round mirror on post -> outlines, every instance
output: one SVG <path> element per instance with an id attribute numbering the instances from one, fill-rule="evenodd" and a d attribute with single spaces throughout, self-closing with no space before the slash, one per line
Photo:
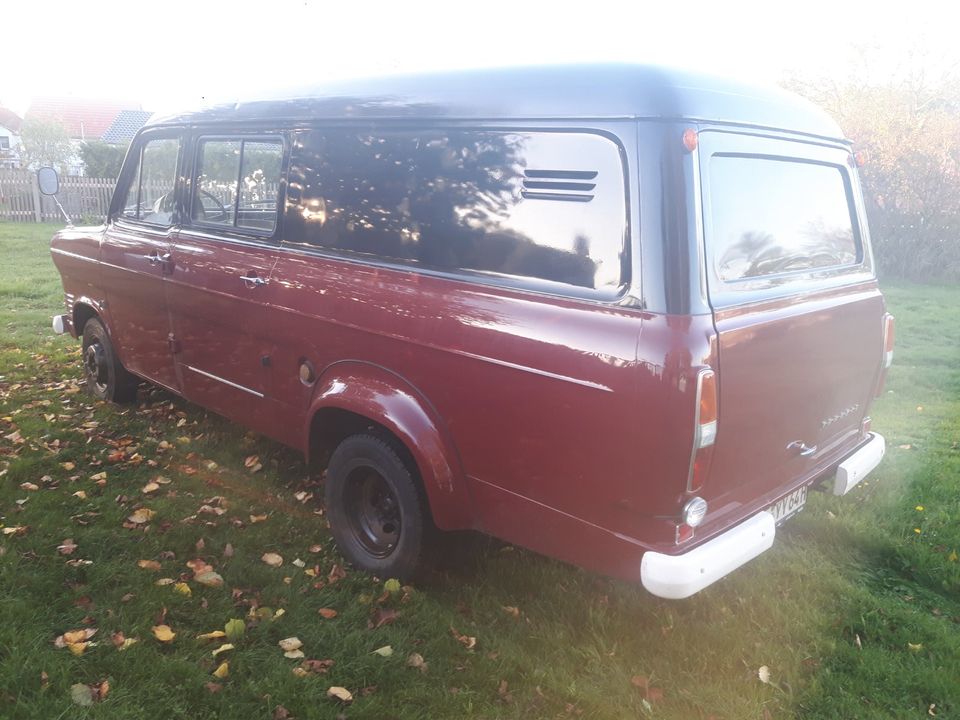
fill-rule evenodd
<path id="1" fill-rule="evenodd" d="M 37 170 L 37 179 L 40 192 L 45 195 L 55 195 L 59 189 L 59 177 L 57 171 L 51 167 L 42 167 Z"/>

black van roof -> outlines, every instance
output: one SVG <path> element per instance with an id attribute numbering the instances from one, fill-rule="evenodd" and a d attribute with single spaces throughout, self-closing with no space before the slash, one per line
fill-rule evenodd
<path id="1" fill-rule="evenodd" d="M 449 119 L 540 119 L 633 118 L 684 119 L 772 128 L 839 140 L 843 132 L 825 112 L 801 97 L 776 87 L 748 84 L 710 75 L 647 65 L 609 64 L 601 65 L 550 66 L 476 70 L 365 79 L 301 89 L 277 96 L 215 106 L 201 110 L 151 119 L 149 126 L 254 121 L 265 119 L 301 122 L 322 119 L 444 118 Z"/>

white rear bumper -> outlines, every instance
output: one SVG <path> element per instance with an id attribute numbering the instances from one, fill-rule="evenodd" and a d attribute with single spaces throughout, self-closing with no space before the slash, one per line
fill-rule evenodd
<path id="1" fill-rule="evenodd" d="M 641 583 L 651 594 L 667 599 L 680 599 L 688 597 L 703 589 L 757 556 L 772 546 L 776 530 L 776 523 L 772 514 L 762 511 L 711 540 L 683 554 L 669 555 L 653 552 L 644 553 L 641 563 Z M 885 439 L 874 432 L 868 442 L 838 465 L 833 490 L 836 495 L 846 494 L 880 463 L 885 453 Z"/>
<path id="2" fill-rule="evenodd" d="M 641 563 L 641 583 L 651 594 L 668 599 L 681 599 L 693 595 L 757 556 L 772 546 L 776 531 L 776 524 L 772 514 L 762 511 L 720 535 L 686 553 L 678 555 L 669 555 L 653 552 L 644 553 Z"/>

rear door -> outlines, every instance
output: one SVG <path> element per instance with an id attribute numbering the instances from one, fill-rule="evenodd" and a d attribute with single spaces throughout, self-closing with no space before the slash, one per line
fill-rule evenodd
<path id="1" fill-rule="evenodd" d="M 270 379 L 273 362 L 272 344 L 269 339 L 270 274 L 276 261 L 279 186 L 283 154 L 283 139 L 277 135 L 223 135 L 198 135 L 191 144 L 192 196 L 185 201 L 186 218 L 172 245 L 172 269 L 168 278 L 168 301 L 185 397 L 268 434 L 274 425 L 270 409 Z"/>
<path id="2" fill-rule="evenodd" d="M 713 461 L 705 492 L 708 497 L 743 502 L 770 501 L 830 465 L 859 441 L 881 363 L 884 304 L 875 280 L 857 180 L 844 147 L 707 130 L 699 136 L 704 225 L 706 278 L 718 336 L 719 418 Z"/>

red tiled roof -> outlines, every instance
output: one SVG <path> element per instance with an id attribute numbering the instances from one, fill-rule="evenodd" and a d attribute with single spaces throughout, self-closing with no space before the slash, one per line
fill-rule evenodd
<path id="1" fill-rule="evenodd" d="M 14 112 L 0 105 L 0 125 L 15 133 L 19 132 L 23 120 Z"/>
<path id="2" fill-rule="evenodd" d="M 138 104 L 122 102 L 88 100 L 80 98 L 38 98 L 33 101 L 27 111 L 25 117 L 57 120 L 63 124 L 69 137 L 78 139 L 97 140 L 108 129 L 122 110 L 141 110 Z"/>

